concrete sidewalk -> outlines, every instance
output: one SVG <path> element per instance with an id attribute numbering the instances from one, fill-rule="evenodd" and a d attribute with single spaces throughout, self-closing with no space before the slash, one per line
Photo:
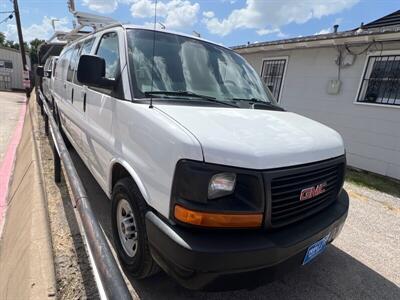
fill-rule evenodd
<path id="1" fill-rule="evenodd" d="M 35 133 L 34 124 L 38 122 L 35 118 L 36 103 L 33 95 L 28 106 L 21 138 L 17 151 L 13 176 L 7 199 L 8 208 L 2 236 L 0 243 L 0 299 L 54 299 L 56 295 L 56 286 L 50 234 L 48 221 L 46 200 L 43 191 L 43 182 L 38 155 L 35 145 Z"/>
<path id="2" fill-rule="evenodd" d="M 25 105 L 25 94 L 21 93 L 0 91 L 0 121 L 1 119 L 0 126 L 0 167 L 7 151 L 7 148 L 11 140 L 12 135 L 18 121 L 18 116 L 22 106 Z"/>
<path id="3" fill-rule="evenodd" d="M 21 137 L 23 126 L 26 109 L 26 105 L 25 96 L 20 93 L 4 92 L 0 91 L 0 140 L 0 238 L 3 230 L 5 210 L 7 209 L 6 200 L 8 193 L 9 185 L 13 169 L 16 151 L 18 145 Z"/>

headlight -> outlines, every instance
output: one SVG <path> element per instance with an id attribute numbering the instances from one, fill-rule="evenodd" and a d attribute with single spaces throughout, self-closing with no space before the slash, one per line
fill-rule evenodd
<path id="1" fill-rule="evenodd" d="M 181 160 L 177 164 L 174 176 L 171 195 L 170 213 L 171 219 L 180 224 L 202 227 L 227 228 L 253 228 L 262 226 L 265 209 L 265 194 L 262 173 L 254 170 L 248 170 L 241 168 L 229 167 L 197 161 L 185 160 Z"/>
<path id="2" fill-rule="evenodd" d="M 213 176 L 212 177 L 209 183 L 208 188 L 208 197 L 209 199 L 213 199 L 217 198 L 231 194 L 234 190 L 236 181 L 236 174 L 232 173 L 220 173 Z"/>

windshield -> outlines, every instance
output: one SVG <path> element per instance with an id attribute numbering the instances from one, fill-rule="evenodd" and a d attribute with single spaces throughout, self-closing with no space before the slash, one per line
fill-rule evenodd
<path id="1" fill-rule="evenodd" d="M 261 101 L 275 104 L 275 101 L 253 68 L 240 56 L 232 51 L 210 43 L 187 37 L 167 33 L 136 29 L 127 31 L 131 78 L 136 81 L 136 89 L 144 96 L 149 95 L 153 92 L 158 92 L 157 97 L 161 96 L 164 91 L 168 96 L 172 92 L 176 92 L 175 96 L 181 94 L 187 97 L 191 94 L 202 95 L 222 101 L 242 100 L 255 101 Z M 153 45 L 154 35 L 155 39 L 153 78 L 152 77 Z"/>

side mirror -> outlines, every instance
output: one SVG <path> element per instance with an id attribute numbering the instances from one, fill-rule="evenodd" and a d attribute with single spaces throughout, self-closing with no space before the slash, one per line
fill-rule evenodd
<path id="1" fill-rule="evenodd" d="M 104 77 L 105 75 L 105 61 L 103 58 L 93 55 L 82 55 L 79 60 L 77 71 L 77 78 L 80 83 L 90 86 L 94 86 L 102 88 L 107 88 L 112 89 L 115 85 L 115 80 L 108 79 Z"/>
<path id="2" fill-rule="evenodd" d="M 51 77 L 52 72 L 50 71 L 45 71 L 44 73 L 44 77 L 48 78 L 52 78 Z"/>
<path id="3" fill-rule="evenodd" d="M 36 75 L 39 77 L 44 77 L 44 70 L 43 66 L 37 66 L 36 69 Z"/>

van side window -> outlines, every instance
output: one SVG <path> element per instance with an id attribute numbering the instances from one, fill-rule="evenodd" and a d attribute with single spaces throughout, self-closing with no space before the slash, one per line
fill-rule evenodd
<path id="1" fill-rule="evenodd" d="M 119 58 L 118 39 L 118 35 L 114 32 L 110 32 L 112 33 L 107 33 L 102 36 L 100 43 L 97 50 L 97 55 L 105 60 L 105 66 L 106 68 L 105 77 L 109 79 L 114 79 L 118 76 L 119 70 Z"/>
<path id="2" fill-rule="evenodd" d="M 72 82 L 73 76 L 77 68 L 78 61 L 79 57 L 79 51 L 82 45 L 81 44 L 77 44 L 73 49 L 72 51 L 71 58 L 68 68 L 67 75 L 67 81 L 68 81 Z"/>
<path id="3" fill-rule="evenodd" d="M 88 54 L 90 54 L 93 44 L 95 39 L 93 38 L 89 39 L 84 42 L 81 52 L 81 55 Z"/>
<path id="4" fill-rule="evenodd" d="M 45 71 L 51 71 L 51 58 L 48 58 L 45 63 L 44 68 Z"/>
<path id="5" fill-rule="evenodd" d="M 66 73 L 65 71 L 67 67 L 71 57 L 72 49 L 68 49 L 64 52 L 63 52 L 59 59 L 60 61 L 56 70 L 56 76 L 61 80 L 66 80 L 65 75 L 66 77 Z"/>
<path id="6" fill-rule="evenodd" d="M 81 48 L 80 53 L 79 52 L 76 60 L 76 64 L 74 69 L 73 82 L 76 84 L 81 85 L 81 84 L 77 79 L 77 70 L 79 62 L 80 56 L 86 54 L 90 54 L 91 50 L 92 47 L 95 39 L 93 38 L 92 38 L 83 42 L 83 44 Z"/>
<path id="7" fill-rule="evenodd" d="M 55 72 L 58 60 L 59 59 L 54 59 L 53 64 L 53 71 L 52 69 L 53 73 L 52 71 L 53 76 L 55 76 Z"/>
<path id="8" fill-rule="evenodd" d="M 55 76 L 56 78 L 60 78 L 61 76 L 62 62 L 65 55 L 65 52 L 62 52 L 59 57 L 58 60 L 57 64 L 56 65 L 55 72 Z"/>

